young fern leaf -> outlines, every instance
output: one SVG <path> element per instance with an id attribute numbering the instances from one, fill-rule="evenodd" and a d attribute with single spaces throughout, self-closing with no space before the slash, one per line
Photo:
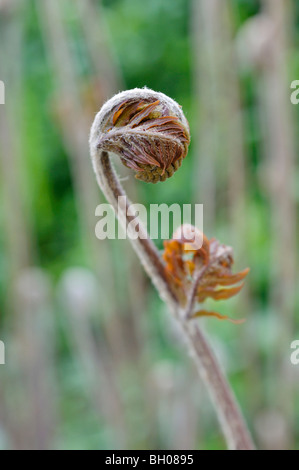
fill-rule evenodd
<path id="1" fill-rule="evenodd" d="M 232 248 L 221 244 L 215 239 L 208 240 L 207 237 L 194 227 L 185 225 L 179 228 L 174 235 L 174 239 L 164 242 L 164 252 L 163 257 L 166 264 L 165 269 L 170 281 L 174 286 L 178 293 L 181 300 L 184 304 L 188 305 L 188 298 L 192 292 L 193 299 L 188 308 L 188 317 L 190 318 L 206 316 L 215 317 L 222 320 L 232 320 L 227 317 L 215 312 L 209 312 L 205 310 L 200 310 L 193 314 L 193 308 L 195 304 L 204 302 L 207 298 L 211 298 L 217 301 L 230 298 L 238 294 L 242 289 L 244 285 L 242 281 L 247 275 L 249 271 L 248 268 L 236 274 L 232 274 L 233 256 Z M 187 232 L 192 233 L 203 240 L 201 248 L 192 247 L 192 243 L 183 234 Z M 234 323 L 240 323 L 243 321 L 231 321 Z M 197 278 L 198 273 L 202 274 Z M 219 288 L 224 286 L 228 288 Z"/>
<path id="2" fill-rule="evenodd" d="M 128 96 L 128 92 L 121 93 L 114 98 L 115 104 L 110 107 L 110 112 L 102 116 L 98 145 L 99 149 L 117 154 L 124 165 L 136 171 L 136 178 L 148 182 L 156 183 L 165 180 L 173 175 L 176 170 L 180 167 L 187 154 L 190 141 L 189 125 L 179 106 L 172 100 L 161 93 L 157 93 L 150 90 L 139 90 L 133 97 Z"/>

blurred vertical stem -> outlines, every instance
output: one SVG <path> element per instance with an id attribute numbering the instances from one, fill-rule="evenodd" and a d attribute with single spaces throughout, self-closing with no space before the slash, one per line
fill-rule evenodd
<path id="1" fill-rule="evenodd" d="M 266 133 L 265 138 L 265 147 L 267 160 L 268 188 L 272 214 L 271 279 L 271 309 L 275 314 L 277 329 L 275 354 L 271 354 L 271 376 L 275 378 L 275 383 L 271 385 L 271 391 L 275 393 L 272 397 L 273 401 L 285 419 L 286 431 L 279 448 L 290 448 L 292 444 L 294 421 L 292 375 L 292 371 L 289 361 L 284 359 L 293 335 L 296 285 L 296 208 L 294 178 L 296 154 L 294 144 L 292 105 L 290 101 L 290 85 L 291 81 L 288 77 L 288 59 L 292 26 L 293 12 L 293 2 L 286 0 L 262 0 L 264 11 L 273 26 L 275 33 L 272 38 L 264 65 L 264 84 L 260 98 L 265 111 L 265 115 L 263 120 Z"/>
<path id="2" fill-rule="evenodd" d="M 12 367 L 16 369 L 16 374 L 11 383 L 11 395 L 14 412 L 12 416 L 15 441 L 13 447 L 19 450 L 50 450 L 54 444 L 56 430 L 59 418 L 58 412 L 56 380 L 54 363 L 55 357 L 55 345 L 52 303 L 51 296 L 52 288 L 50 278 L 41 268 L 28 268 L 20 271 L 14 286 L 15 303 L 18 307 L 13 326 L 15 331 L 12 359 Z"/>
<path id="3" fill-rule="evenodd" d="M 22 129 L 22 123 L 20 119 L 23 87 L 22 78 L 20 67 L 22 55 L 23 27 L 22 15 L 23 11 L 22 4 L 17 7 L 13 2 L 9 9 L 1 11 L 0 22 L 0 39 L 1 43 L 0 56 L 0 76 L 9 89 L 10 95 L 5 104 L 1 106 L 0 113 L 0 178 L 3 185 L 4 217 L 3 229 L 9 257 L 9 268 L 7 272 L 7 276 L 11 282 L 9 287 L 8 302 L 14 311 L 14 296 L 11 291 L 13 282 L 17 277 L 19 272 L 33 263 L 35 255 L 35 246 L 33 232 L 30 222 L 31 216 L 26 199 L 28 188 L 24 166 L 24 158 L 23 143 L 20 137 L 20 129 Z"/>
<path id="4" fill-rule="evenodd" d="M 79 11 L 81 24 L 85 35 L 86 43 L 92 63 L 96 73 L 96 77 L 100 77 L 102 93 L 105 99 L 112 95 L 120 89 L 122 88 L 123 79 L 115 56 L 114 55 L 109 42 L 109 32 L 106 23 L 103 9 L 101 1 L 95 2 L 92 0 L 84 0 L 86 1 L 77 0 L 77 6 Z"/>
<path id="5" fill-rule="evenodd" d="M 224 94 L 219 70 L 222 60 L 222 51 L 219 27 L 219 15 L 217 15 L 220 0 L 193 0 L 192 7 L 193 68 L 194 92 L 196 103 L 196 130 L 194 138 L 195 154 L 205 156 L 196 162 L 193 184 L 195 189 L 194 199 L 203 201 L 205 205 L 205 225 L 208 229 L 214 225 L 216 205 L 216 188 L 219 177 L 218 165 L 221 136 L 221 105 Z"/>
<path id="6" fill-rule="evenodd" d="M 86 248 L 90 263 L 102 284 L 108 292 L 114 292 L 115 274 L 111 267 L 111 261 L 108 250 L 103 246 L 100 255 L 100 260 L 93 255 L 98 252 L 99 246 L 94 235 L 94 212 L 98 202 L 97 188 L 93 178 L 92 172 L 85 163 L 86 143 L 85 137 L 90 123 L 90 117 L 86 111 L 86 107 L 80 94 L 80 84 L 74 65 L 65 24 L 63 20 L 61 11 L 64 3 L 56 0 L 46 0 L 42 2 L 36 2 L 44 36 L 47 52 L 51 61 L 56 82 L 56 107 L 63 139 L 70 161 L 74 189 L 83 241 Z M 117 322 L 112 323 L 111 319 L 118 310 L 118 306 L 114 296 L 110 296 L 110 306 L 109 311 L 107 304 L 102 303 L 103 316 L 111 320 L 104 323 L 107 340 L 112 349 L 119 352 L 115 357 L 122 357 L 124 353 L 124 347 L 121 332 Z"/>
<path id="7" fill-rule="evenodd" d="M 117 448 L 123 448 L 128 442 L 120 389 L 116 379 L 115 370 L 108 358 L 107 348 L 102 344 L 98 344 L 95 339 L 94 331 L 92 329 L 92 313 L 95 301 L 97 300 L 98 286 L 97 278 L 88 270 L 77 268 L 71 268 L 65 272 L 60 285 L 60 296 L 68 316 L 74 349 L 84 375 L 84 388 L 89 395 L 96 412 L 98 412 L 100 420 L 104 417 L 106 423 L 114 430 L 114 442 Z"/>
<path id="8" fill-rule="evenodd" d="M 223 374 L 213 353 L 203 333 L 194 321 L 188 321 L 183 313 L 185 309 L 181 307 L 175 291 L 171 287 L 166 276 L 163 263 L 154 244 L 147 234 L 141 222 L 139 220 L 139 238 L 130 240 L 141 262 L 160 295 L 181 326 L 191 354 L 194 358 L 200 375 L 206 384 L 214 403 L 223 432 L 229 448 L 233 450 L 253 450 L 254 446 L 231 388 Z M 130 203 L 111 165 L 108 153 L 92 147 L 93 158 L 96 163 L 95 167 L 98 183 L 108 201 L 114 209 L 121 223 L 127 227 L 133 217 L 136 223 L 136 215 L 130 217 L 127 210 Z M 123 208 L 118 202 L 120 196 L 125 196 L 126 203 Z"/>

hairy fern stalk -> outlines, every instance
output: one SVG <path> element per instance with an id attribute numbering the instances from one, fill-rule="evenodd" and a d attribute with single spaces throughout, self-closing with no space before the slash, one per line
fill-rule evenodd
<path id="1" fill-rule="evenodd" d="M 90 140 L 90 150 L 92 162 L 98 183 L 108 201 L 114 209 L 121 223 L 127 228 L 132 218 L 128 213 L 130 202 L 111 164 L 109 154 L 115 154 L 119 156 L 123 164 L 136 172 L 137 179 L 151 183 L 163 182 L 177 171 L 187 154 L 190 141 L 189 125 L 180 106 L 166 95 L 145 88 L 125 91 L 118 94 L 106 102 L 96 117 L 91 129 Z M 218 282 L 227 285 L 240 281 L 248 274 L 246 270 L 238 275 L 232 275 L 231 270 L 232 258 L 222 258 L 223 251 L 231 257 L 231 250 L 217 244 L 217 257 L 215 253 L 215 244 L 209 244 L 208 257 L 206 251 L 195 255 L 196 260 L 201 259 L 201 265 L 194 264 L 194 270 L 187 276 L 193 275 L 187 294 L 183 296 L 167 270 L 167 259 L 160 256 L 154 244 L 139 219 L 139 238 L 129 237 L 133 247 L 146 271 L 163 300 L 180 325 L 182 333 L 191 355 L 194 359 L 200 375 L 205 383 L 213 401 L 229 449 L 240 450 L 253 450 L 254 446 L 241 412 L 231 389 L 206 338 L 194 318 L 207 314 L 195 312 L 196 301 L 210 295 L 216 295 L 214 289 Z M 223 299 L 235 294 L 241 289 L 239 287 L 226 290 Z M 126 204 L 120 207 L 117 200 L 121 196 L 126 196 Z"/>

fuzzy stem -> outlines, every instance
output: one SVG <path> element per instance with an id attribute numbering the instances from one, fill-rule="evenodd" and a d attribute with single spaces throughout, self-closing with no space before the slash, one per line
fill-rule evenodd
<path id="1" fill-rule="evenodd" d="M 155 246 L 142 225 L 139 220 L 139 238 L 130 238 L 131 243 L 147 273 L 161 296 L 180 325 L 183 332 L 191 354 L 194 358 L 199 373 L 207 387 L 214 403 L 221 426 L 229 448 L 233 450 L 253 450 L 254 446 L 251 438 L 234 395 L 203 333 L 195 322 L 187 319 L 184 310 L 181 306 L 176 293 L 170 285 L 166 276 L 163 262 Z M 131 203 L 127 197 L 124 205 L 119 205 L 119 197 L 127 195 L 120 183 L 114 170 L 111 165 L 108 153 L 91 146 L 91 152 L 98 183 L 108 201 L 114 209 L 120 221 L 126 228 L 136 216 L 128 215 L 127 210 Z"/>
<path id="2" fill-rule="evenodd" d="M 191 318 L 196 300 L 196 294 L 200 283 L 203 277 L 209 266 L 210 265 L 204 265 L 199 271 L 196 275 L 190 291 L 189 296 L 187 301 L 187 305 L 185 311 L 185 315 L 186 319 L 190 319 Z"/>

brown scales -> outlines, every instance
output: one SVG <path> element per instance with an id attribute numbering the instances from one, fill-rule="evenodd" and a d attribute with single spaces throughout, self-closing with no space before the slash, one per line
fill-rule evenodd
<path id="1" fill-rule="evenodd" d="M 119 154 L 124 165 L 136 171 L 136 178 L 143 181 L 155 183 L 163 181 L 172 176 L 181 165 L 184 158 L 186 157 L 190 140 L 189 135 L 189 130 L 182 124 L 177 116 L 168 115 L 161 105 L 159 100 L 149 102 L 131 99 L 123 102 L 115 108 L 112 115 L 108 119 L 98 147 Z"/>
<path id="2" fill-rule="evenodd" d="M 234 274 L 232 272 L 233 259 L 230 247 L 221 244 L 215 239 L 210 240 L 202 233 L 203 244 L 200 249 L 192 248 L 192 244 L 183 237 L 164 241 L 164 249 L 163 258 L 165 262 L 165 270 L 166 274 L 184 305 L 187 301 L 188 293 L 191 288 L 197 273 L 199 272 L 201 268 L 206 267 L 206 270 L 198 286 L 196 293 L 196 301 L 200 304 L 209 298 L 219 301 L 231 298 L 240 292 L 244 285 L 243 281 L 249 272 L 248 268 L 238 273 Z M 228 320 L 234 323 L 241 323 L 243 320 L 233 320 L 226 316 L 222 315 L 217 312 L 199 309 L 192 317 L 200 317 L 204 316 L 215 317 L 222 320 Z M 195 233 L 199 231 L 193 227 Z"/>

